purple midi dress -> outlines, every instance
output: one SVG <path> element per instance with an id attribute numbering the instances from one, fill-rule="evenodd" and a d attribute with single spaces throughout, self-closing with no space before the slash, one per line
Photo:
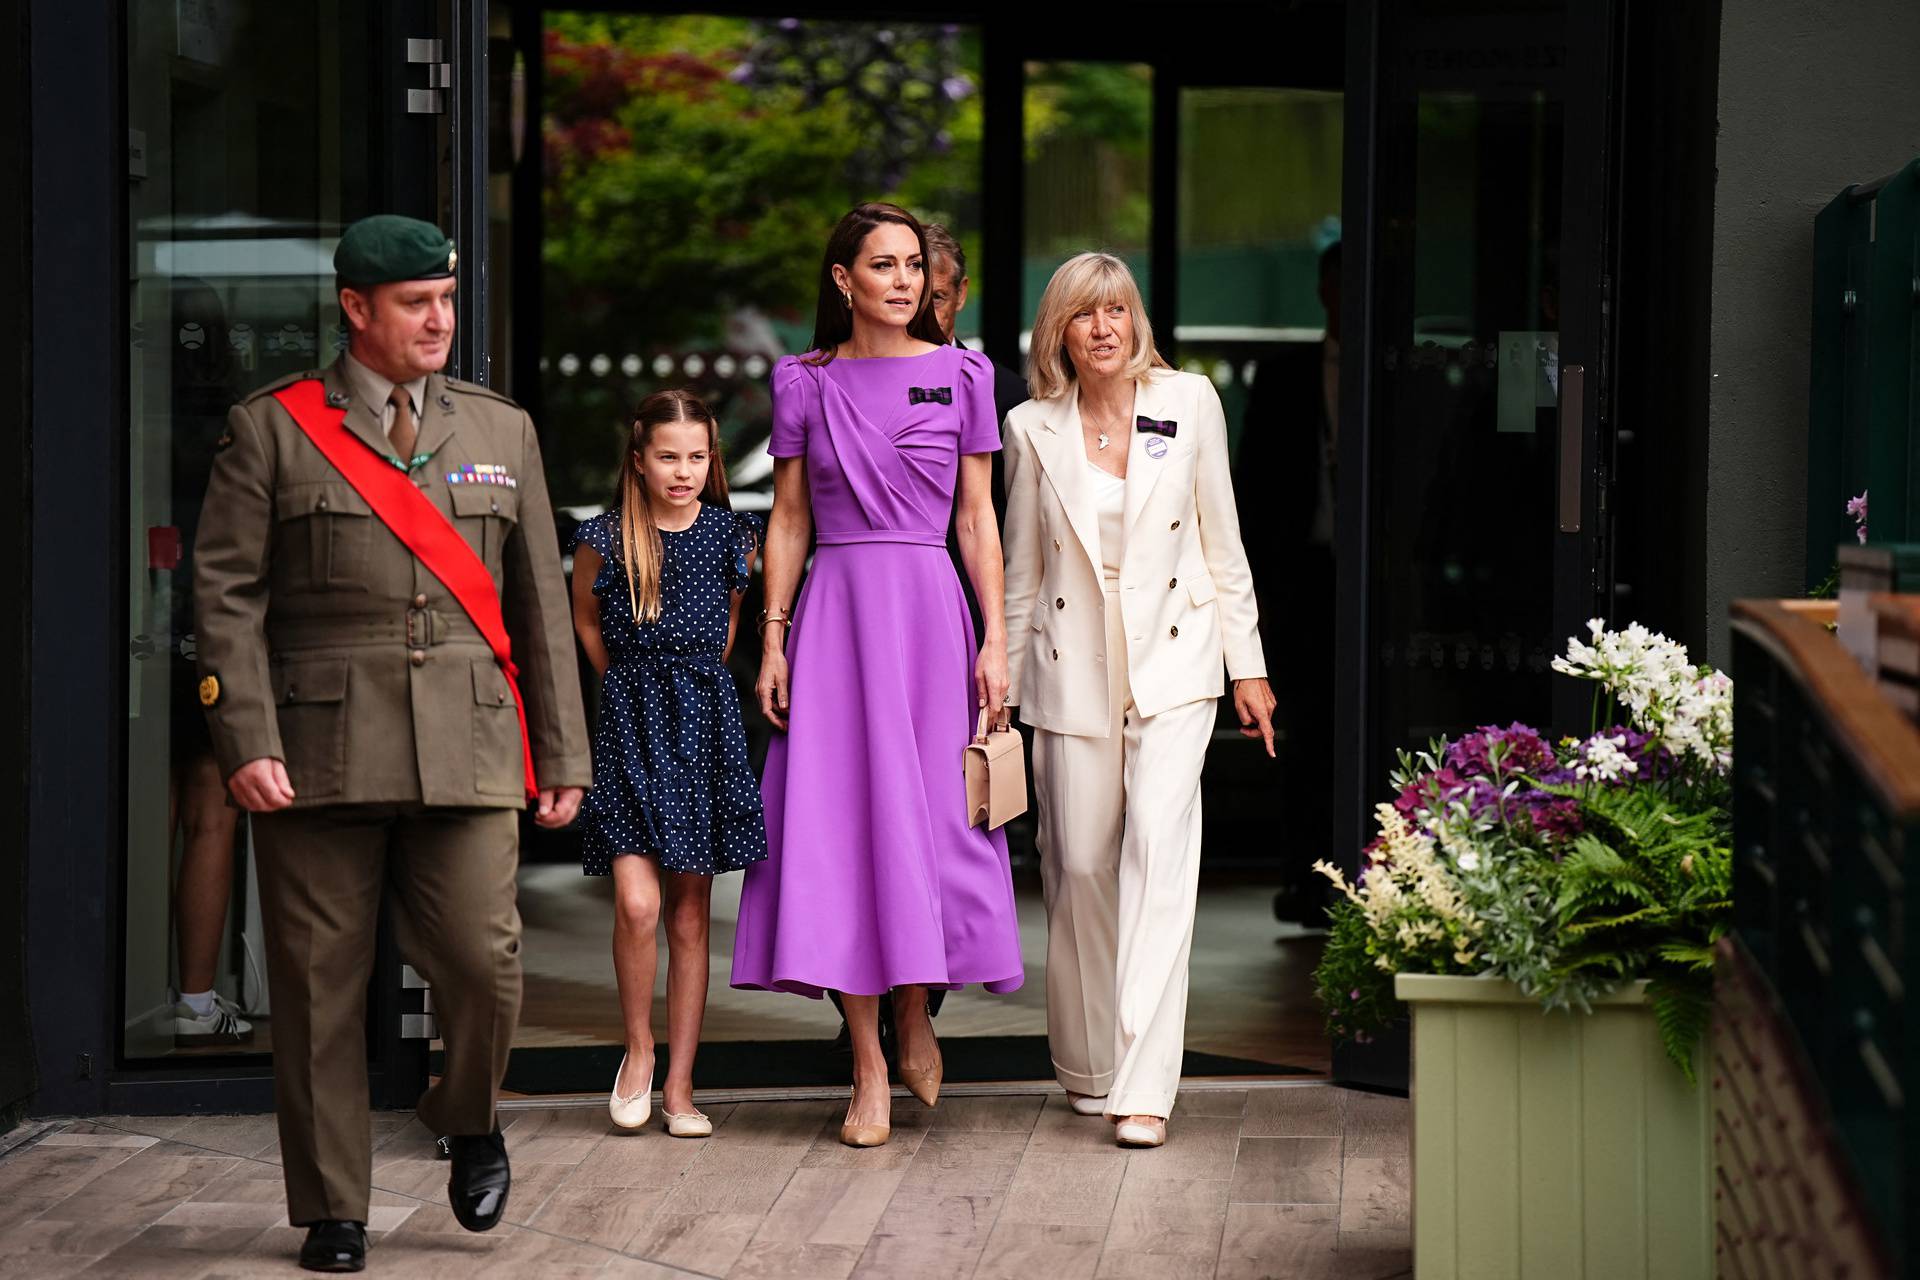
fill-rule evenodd
<path id="1" fill-rule="evenodd" d="M 948 988 L 974 982 L 1001 993 L 1021 986 L 1023 970 L 1004 834 L 967 825 L 963 761 L 976 716 L 973 633 L 967 605 L 945 546 L 961 456 L 998 450 L 991 363 L 960 347 L 944 347 L 913 357 L 836 360 L 816 367 L 786 356 L 772 370 L 772 456 L 804 457 L 817 545 L 785 647 L 790 669 L 790 730 L 773 738 L 761 782 L 769 856 L 744 874 L 731 985 L 817 996 L 829 989 L 870 996 L 907 983 Z"/>

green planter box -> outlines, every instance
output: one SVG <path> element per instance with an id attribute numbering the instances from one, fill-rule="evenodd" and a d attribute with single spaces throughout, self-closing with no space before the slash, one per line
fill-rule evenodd
<path id="1" fill-rule="evenodd" d="M 1547 1013 L 1504 980 L 1400 973 L 1394 991 L 1412 1009 L 1412 1208 L 1415 1273 L 1422 1280 L 1703 1280 L 1712 1275 L 1709 1088 L 1690 1085 L 1663 1052 L 1641 983 L 1623 989 L 1585 1014 Z"/>

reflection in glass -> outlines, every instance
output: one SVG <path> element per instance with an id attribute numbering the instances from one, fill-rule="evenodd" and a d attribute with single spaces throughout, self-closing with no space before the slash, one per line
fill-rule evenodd
<path id="1" fill-rule="evenodd" d="M 1045 285 L 1059 264 L 1076 253 L 1097 248 L 1125 259 L 1151 308 L 1153 302 L 1148 257 L 1152 219 L 1151 172 L 1152 68 L 1143 64 L 1062 61 L 1026 63 L 1023 108 L 1025 183 L 1022 317 L 1030 323 Z"/>
<path id="2" fill-rule="evenodd" d="M 974 301 L 959 319 L 963 338 L 980 313 L 980 52 L 977 31 L 953 25 L 752 19 L 701 15 L 623 15 L 558 11 L 545 13 L 543 140 L 545 151 L 541 431 L 554 501 L 583 515 L 603 508 L 612 493 L 629 412 L 646 395 L 667 385 L 694 389 L 719 413 L 739 509 L 770 505 L 771 464 L 762 448 L 770 425 L 765 375 L 774 358 L 803 348 L 811 332 L 821 249 L 834 222 L 858 200 L 889 199 L 956 232 L 969 259 Z"/>
<path id="3" fill-rule="evenodd" d="M 331 254 L 346 208 L 365 191 L 366 69 L 342 33 L 367 29 L 365 6 L 282 3 L 128 8 L 128 123 L 146 153 L 127 183 L 132 271 L 130 344 L 127 814 L 124 1054 L 135 1058 L 183 1053 L 267 1051 L 270 1029 L 250 848 L 245 824 L 227 803 L 197 694 L 191 594 L 193 544 L 210 463 L 232 403 L 264 382 L 328 362 L 343 340 L 332 287 Z M 286 61 L 299 50 L 298 74 Z"/>
<path id="4" fill-rule="evenodd" d="M 1553 610 L 1553 519 L 1558 371 L 1558 295 L 1563 109 L 1544 88 L 1505 86 L 1499 92 L 1427 91 L 1410 104 L 1416 161 L 1411 193 L 1410 257 L 1391 276 L 1404 291 L 1387 309 L 1396 330 L 1382 338 L 1382 441 L 1373 595 L 1382 751 L 1414 746 L 1482 720 L 1550 722 Z"/>

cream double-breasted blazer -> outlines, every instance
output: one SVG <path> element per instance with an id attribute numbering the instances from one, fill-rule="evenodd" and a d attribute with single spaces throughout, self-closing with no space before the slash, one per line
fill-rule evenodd
<path id="1" fill-rule="evenodd" d="M 1131 698 L 1142 716 L 1223 694 L 1223 668 L 1235 680 L 1266 676 L 1253 586 L 1233 500 L 1228 442 L 1221 402 L 1210 380 L 1195 374 L 1157 369 L 1137 388 L 1127 467 L 1120 590 Z M 1017 704 L 1024 724 L 1062 734 L 1105 738 L 1109 731 L 1105 606 L 1098 524 L 1075 387 L 1054 398 L 1026 401 L 1009 412 L 1005 426 L 1005 591 L 1009 649 L 1009 704 Z M 1161 432 L 1139 429 L 1139 419 L 1164 425 Z"/>

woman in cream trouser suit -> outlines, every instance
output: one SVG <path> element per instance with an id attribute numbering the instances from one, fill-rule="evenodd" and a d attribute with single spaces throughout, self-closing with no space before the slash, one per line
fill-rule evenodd
<path id="1" fill-rule="evenodd" d="M 1108 1114 L 1123 1146 L 1163 1143 L 1180 1073 L 1200 848 L 1200 776 L 1227 668 L 1244 733 L 1272 743 L 1273 696 L 1266 681 L 1250 574 L 1239 536 L 1222 407 L 1208 379 L 1168 369 L 1155 351 L 1136 285 L 1119 259 L 1090 252 L 1064 263 L 1045 290 L 1033 331 L 1029 399 L 1006 419 L 1006 615 L 1010 638 L 1010 703 L 1035 731 L 1034 756 L 1049 941 L 1047 968 L 1049 1035 L 1056 1074 L 1081 1114 Z"/>

